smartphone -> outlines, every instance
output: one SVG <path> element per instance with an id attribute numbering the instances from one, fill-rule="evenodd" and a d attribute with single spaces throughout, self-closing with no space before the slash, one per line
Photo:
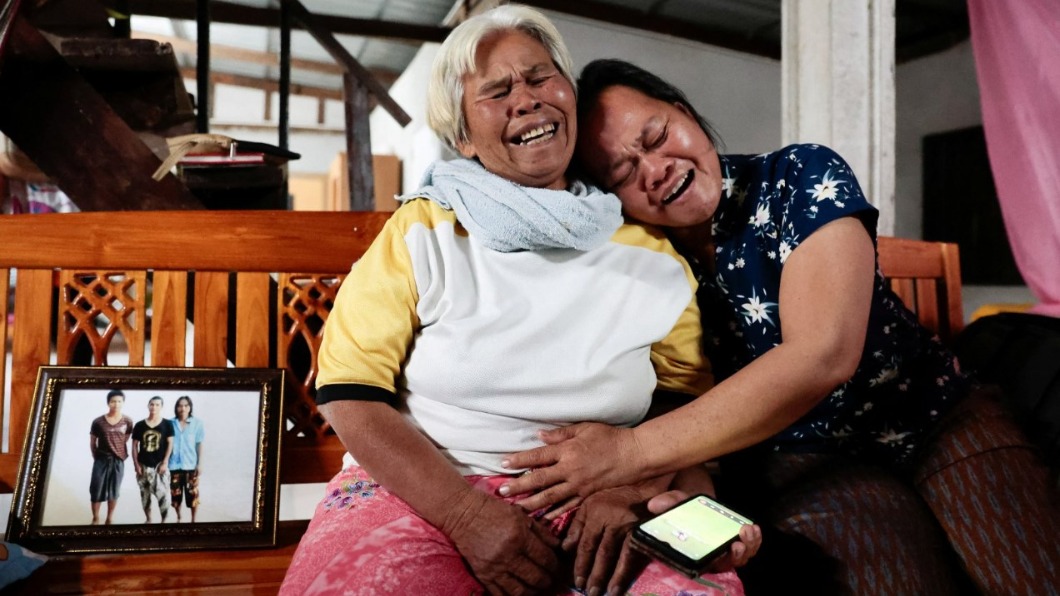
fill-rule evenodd
<path id="1" fill-rule="evenodd" d="M 707 568 L 713 560 L 728 551 L 731 544 L 739 539 L 739 527 L 754 522 L 705 495 L 699 494 L 691 497 L 665 512 L 637 525 L 631 533 L 631 546 L 691 578 L 695 578 Z"/>

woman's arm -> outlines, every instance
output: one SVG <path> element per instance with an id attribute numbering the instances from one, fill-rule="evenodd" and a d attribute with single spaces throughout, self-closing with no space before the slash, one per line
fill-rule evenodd
<path id="1" fill-rule="evenodd" d="M 561 501 L 575 494 L 584 496 L 607 487 L 622 485 L 674 471 L 759 443 L 791 425 L 855 372 L 863 350 L 875 271 L 874 247 L 861 221 L 846 216 L 821 227 L 796 248 L 788 258 L 782 273 L 779 302 L 783 342 L 686 406 L 632 429 L 617 429 L 597 424 L 578 424 L 541 434 L 547 446 L 508 457 L 506 466 L 543 468 L 505 485 L 510 494 L 543 490 L 520 503 L 530 509 Z"/>
<path id="2" fill-rule="evenodd" d="M 558 561 L 554 550 L 559 541 L 545 528 L 532 520 L 520 509 L 472 488 L 459 472 L 424 435 L 408 423 L 400 413 L 385 403 L 364 401 L 342 400 L 323 404 L 318 407 L 356 461 L 388 490 L 409 503 L 416 512 L 451 538 L 477 577 L 492 592 L 512 593 L 527 585 L 540 590 L 548 587 L 558 567 Z"/>

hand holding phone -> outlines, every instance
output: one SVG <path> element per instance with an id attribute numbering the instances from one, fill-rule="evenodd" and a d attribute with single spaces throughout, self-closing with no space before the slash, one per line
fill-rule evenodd
<path id="1" fill-rule="evenodd" d="M 636 526 L 631 535 L 631 547 L 656 559 L 693 579 L 707 569 L 712 561 L 727 552 L 731 544 L 739 539 L 739 529 L 746 524 L 754 524 L 751 520 L 715 501 L 706 495 L 700 494 L 690 497 L 669 510 Z"/>

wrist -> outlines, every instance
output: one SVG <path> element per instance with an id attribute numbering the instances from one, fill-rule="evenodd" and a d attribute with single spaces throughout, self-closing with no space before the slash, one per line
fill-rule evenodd
<path id="1" fill-rule="evenodd" d="M 642 481 L 658 477 L 663 472 L 655 469 L 648 447 L 652 443 L 645 439 L 645 433 L 643 428 L 639 426 L 630 429 L 629 440 L 625 442 L 628 446 L 626 453 L 621 454 L 627 468 L 633 470 L 635 475 L 634 481 Z"/>
<path id="2" fill-rule="evenodd" d="M 476 519 L 490 497 L 468 486 L 439 501 L 439 511 L 433 515 L 424 515 L 425 518 L 436 526 L 448 537 L 456 542 L 460 530 L 467 527 Z"/>

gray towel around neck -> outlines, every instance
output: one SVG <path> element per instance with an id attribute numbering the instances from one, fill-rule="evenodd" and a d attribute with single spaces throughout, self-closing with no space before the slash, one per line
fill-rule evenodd
<path id="1" fill-rule="evenodd" d="M 554 248 L 572 248 L 586 252 L 607 242 L 623 222 L 620 202 L 615 195 L 579 182 L 573 183 L 568 191 L 525 187 L 489 172 L 477 161 L 466 159 L 434 162 L 425 173 L 419 190 L 399 197 L 402 202 L 426 196 L 445 209 L 454 211 L 459 222 L 477 240 L 492 250 L 508 252 Z"/>

